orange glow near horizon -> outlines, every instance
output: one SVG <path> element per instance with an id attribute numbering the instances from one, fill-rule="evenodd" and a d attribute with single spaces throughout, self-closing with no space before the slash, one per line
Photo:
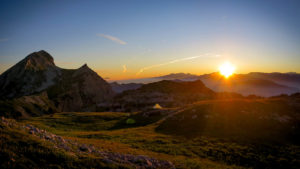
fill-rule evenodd
<path id="1" fill-rule="evenodd" d="M 228 61 L 224 63 L 219 67 L 219 71 L 221 75 L 222 75 L 226 78 L 230 77 L 235 71 L 235 67 L 229 62 Z"/>

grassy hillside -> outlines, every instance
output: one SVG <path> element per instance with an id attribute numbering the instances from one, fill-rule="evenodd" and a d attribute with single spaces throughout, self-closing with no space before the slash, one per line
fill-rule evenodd
<path id="1" fill-rule="evenodd" d="M 277 98 L 272 99 L 261 99 L 257 100 L 237 99 L 223 100 L 205 101 L 193 104 L 180 113 L 164 121 L 156 130 L 163 133 L 175 135 L 181 135 L 187 137 L 212 136 L 220 138 L 231 138 L 236 140 L 264 142 L 270 141 L 275 142 L 292 143 L 299 144 L 300 132 L 300 128 L 299 124 L 300 118 L 300 106 L 295 103 L 299 100 L 293 100 Z"/>
<path id="2" fill-rule="evenodd" d="M 35 136 L 30 134 L 25 130 L 13 121 L 9 120 L 5 123 L 0 122 L 0 168 L 14 168 L 18 169 L 23 168 L 75 168 L 132 168 L 126 165 L 118 164 L 108 164 L 103 161 L 101 157 L 97 157 L 87 154 L 77 156 L 76 154 L 68 152 L 62 149 L 57 148 L 54 143 L 49 141 L 43 140 Z"/>
<path id="3" fill-rule="evenodd" d="M 51 100 L 50 100 L 45 92 L 38 94 L 29 96 L 25 96 L 13 99 L 1 100 L 0 101 L 0 116 L 3 116 L 13 118 L 25 118 L 33 116 L 41 116 L 45 114 L 52 114 L 59 111 Z"/>
<path id="4" fill-rule="evenodd" d="M 300 118 L 299 114 L 300 110 L 296 100 L 276 98 L 277 99 L 247 100 L 231 100 L 205 101 L 194 104 L 183 111 L 165 120 L 156 128 L 156 132 L 174 136 L 180 136 L 193 141 L 189 143 L 196 146 L 190 146 L 191 150 L 202 156 L 206 156 L 243 166 L 250 166 L 256 168 L 296 168 L 300 166 L 300 153 L 299 139 L 300 134 L 299 125 Z M 208 140 L 213 138 L 216 140 Z"/>
<path id="5" fill-rule="evenodd" d="M 61 113 L 39 117 L 35 117 L 21 122 L 25 124 L 31 124 L 38 127 L 59 135 L 65 138 L 77 141 L 81 143 L 92 144 L 102 150 L 110 152 L 116 152 L 124 154 L 144 155 L 158 159 L 170 161 L 175 164 L 176 168 L 245 168 L 231 164 L 227 164 L 221 161 L 216 160 L 212 160 L 209 158 L 199 156 L 182 145 L 185 139 L 177 138 L 161 134 L 155 132 L 155 128 L 157 120 L 153 117 L 152 122 L 143 123 L 146 117 L 139 112 L 130 114 L 126 113 L 104 112 L 106 113 Z M 133 119 L 139 124 L 128 124 L 126 119 Z M 165 112 L 161 114 L 161 117 L 165 117 L 170 113 L 168 109 L 168 113 Z"/>
<path id="6" fill-rule="evenodd" d="M 273 99 L 255 100 L 234 100 L 212 101 L 204 101 L 182 108 L 178 109 L 156 110 L 132 113 L 117 113 L 113 112 L 97 113 L 62 113 L 40 117 L 35 117 L 21 122 L 31 124 L 69 139 L 94 145 L 105 151 L 137 155 L 141 154 L 158 159 L 168 160 L 175 164 L 176 168 L 299 168 L 300 164 L 300 147 L 297 142 L 299 129 L 299 108 L 292 100 Z"/>

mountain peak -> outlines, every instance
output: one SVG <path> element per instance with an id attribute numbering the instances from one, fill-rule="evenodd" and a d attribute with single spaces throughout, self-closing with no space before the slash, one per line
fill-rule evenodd
<path id="1" fill-rule="evenodd" d="M 41 50 L 37 52 L 34 52 L 28 55 L 25 59 L 26 64 L 25 65 L 25 69 L 40 70 L 44 70 L 50 67 L 54 67 L 55 66 L 53 57 L 50 54 L 43 50 Z"/>
<path id="2" fill-rule="evenodd" d="M 79 68 L 89 68 L 87 64 L 86 63 Z"/>
<path id="3" fill-rule="evenodd" d="M 85 64 L 81 66 L 78 70 L 83 71 L 94 71 L 89 67 L 88 66 L 85 62 Z"/>
<path id="4" fill-rule="evenodd" d="M 81 68 L 76 69 L 76 70 L 73 76 L 78 76 L 84 74 L 94 74 L 98 76 L 96 72 L 95 72 L 90 68 L 86 65 L 88 64 L 85 64 L 80 67 Z"/>

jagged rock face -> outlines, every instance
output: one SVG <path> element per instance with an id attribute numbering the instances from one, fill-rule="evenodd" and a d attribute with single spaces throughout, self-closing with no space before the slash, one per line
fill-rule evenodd
<path id="1" fill-rule="evenodd" d="M 50 68 L 55 67 L 54 60 L 52 56 L 45 51 L 42 50 L 38 52 L 35 52 L 29 55 L 25 58 L 26 62 L 25 69 L 29 69 L 37 71 L 42 70 L 46 70 Z"/>
<path id="2" fill-rule="evenodd" d="M 85 65 L 75 70 L 62 70 L 62 75 L 60 81 L 55 85 L 49 88 L 48 93 L 50 97 L 57 103 L 58 108 L 62 111 L 77 111 L 82 110 L 83 107 L 86 108 L 90 105 L 97 104 L 95 103 L 100 103 L 103 101 L 109 100 L 114 94 L 109 84 L 104 80 L 96 73 L 92 70 L 86 65 Z"/>
<path id="3" fill-rule="evenodd" d="M 35 52 L 29 55 L 18 63 L 9 69 L 0 76 L 0 98 L 13 98 L 32 94 L 41 91 L 54 84 L 54 78 L 60 74 L 60 68 L 56 67 L 54 63 L 51 55 L 44 51 L 38 51 L 40 52 Z"/>
<path id="4" fill-rule="evenodd" d="M 49 97 L 61 111 L 79 111 L 85 107 L 89 107 L 90 105 L 99 103 L 107 99 L 110 99 L 114 94 L 109 84 L 86 65 L 83 66 L 78 69 L 70 70 L 57 67 L 54 63 L 53 57 L 45 51 L 39 51 L 31 54 L 11 68 L 9 69 L 0 76 L 0 99 L 10 99 L 42 92 L 42 91 L 46 91 Z"/>

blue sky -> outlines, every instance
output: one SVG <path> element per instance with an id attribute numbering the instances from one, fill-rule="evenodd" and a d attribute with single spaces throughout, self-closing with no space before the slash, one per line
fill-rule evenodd
<path id="1" fill-rule="evenodd" d="M 112 79 L 139 78 L 181 72 L 199 74 L 217 71 L 219 65 L 225 61 L 229 61 L 236 66 L 237 73 L 256 72 L 260 71 L 269 72 L 300 72 L 300 1 L 294 0 L 256 0 L 250 1 L 238 0 L 234 1 L 226 0 L 196 1 L 157 1 L 153 0 L 99 1 L 29 1 L 0 1 L 0 72 L 4 71 L 30 53 L 43 49 L 49 52 L 54 58 L 57 65 L 66 68 L 76 68 L 86 63 L 100 75 Z"/>

